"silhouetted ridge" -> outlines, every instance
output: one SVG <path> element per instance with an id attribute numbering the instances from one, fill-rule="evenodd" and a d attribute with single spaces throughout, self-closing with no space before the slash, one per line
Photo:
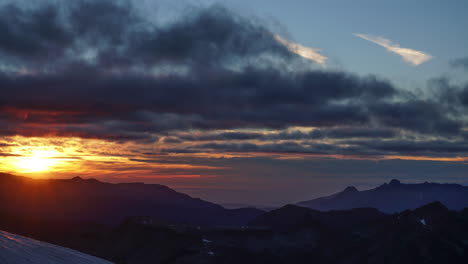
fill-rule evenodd
<path id="1" fill-rule="evenodd" d="M 335 210 L 343 210 L 355 208 L 372 207 L 387 213 L 395 213 L 410 209 L 414 209 L 433 202 L 438 201 L 451 210 L 460 210 L 468 206 L 468 187 L 456 184 L 442 184 L 434 183 L 406 184 L 402 183 L 398 180 L 394 179 L 389 182 L 370 190 L 358 191 L 351 187 L 346 188 L 345 190 L 336 194 L 307 201 L 299 202 L 298 205 L 322 211 Z"/>
<path id="2" fill-rule="evenodd" d="M 75 176 L 77 177 L 74 177 L 68 180 L 66 178 L 65 182 L 66 181 L 77 183 L 102 183 L 102 182 L 94 178 L 89 178 L 85 179 L 79 176 Z"/>
<path id="3" fill-rule="evenodd" d="M 353 186 L 349 186 L 345 188 L 342 192 L 343 193 L 349 193 L 358 192 L 357 188 Z"/>
<path id="4" fill-rule="evenodd" d="M 435 202 L 425 205 L 414 210 L 416 212 L 426 212 L 428 211 L 431 212 L 446 213 L 450 210 L 440 202 L 439 201 L 435 201 Z"/>
<path id="5" fill-rule="evenodd" d="M 447 221 L 447 219 L 449 216 L 450 212 L 448 208 L 446 207 L 441 203 L 437 201 L 426 205 L 416 209 L 412 211 L 412 215 L 413 213 L 420 221 L 424 221 L 424 224 L 427 225 L 442 224 Z"/>
<path id="6" fill-rule="evenodd" d="M 386 215 L 373 208 L 358 208 L 350 210 L 338 210 L 326 212 L 323 212 L 302 207 L 295 205 L 287 205 L 278 209 L 271 211 L 259 216 L 248 224 L 254 226 L 259 226 L 268 227 L 274 230 L 281 231 L 288 231 L 297 230 L 305 228 L 318 228 L 316 229 L 327 228 L 337 230 L 346 229 L 356 225 L 359 225 L 374 221 L 385 217 Z"/>
<path id="7" fill-rule="evenodd" d="M 0 229 L 70 248 L 117 263 L 187 263 L 200 264 L 237 263 L 306 264 L 310 263 L 325 264 L 397 263 L 402 264 L 425 263 L 429 264 L 448 263 L 468 263 L 468 208 L 459 212 L 448 209 L 444 203 L 435 200 L 412 209 L 393 214 L 385 214 L 374 208 L 320 211 L 295 205 L 289 205 L 261 214 L 254 208 L 226 210 L 217 205 L 179 193 L 165 186 L 139 183 L 127 183 L 113 184 L 105 183 L 93 184 L 93 179 L 39 180 L 0 174 Z M 383 187 L 361 192 L 350 186 L 340 193 L 317 200 L 345 203 L 349 206 L 359 206 L 362 202 L 377 201 L 376 205 L 382 205 L 382 201 L 387 201 L 389 206 L 414 204 L 423 201 L 430 194 L 456 194 L 454 198 L 461 198 L 457 192 L 464 192 L 465 187 L 453 184 L 401 184 L 397 186 L 387 183 Z M 116 226 L 96 224 L 87 221 L 114 221 L 125 215 L 131 216 Z M 224 226 L 231 223 L 240 223 L 242 219 L 252 219 L 247 226 Z M 208 224 L 212 226 L 204 226 L 199 223 Z"/>
<path id="8" fill-rule="evenodd" d="M 401 182 L 400 181 L 396 179 L 392 179 L 389 183 L 390 186 L 397 186 L 401 184 Z"/>
<path id="9" fill-rule="evenodd" d="M 230 210 L 217 205 L 173 190 L 166 186 L 157 184 L 129 183 L 122 183 L 114 184 L 101 182 L 93 178 L 87 179 L 76 177 L 69 179 L 40 179 L 36 180 L 24 177 L 17 177 L 3 174 L 0 178 L 0 213 L 5 214 L 14 214 L 26 219 L 32 217 L 40 219 L 51 220 L 86 222 L 105 224 L 118 224 L 128 217 L 137 216 L 145 216 L 176 223 L 187 223 L 201 225 L 243 225 L 264 211 L 256 209 L 244 209 Z"/>

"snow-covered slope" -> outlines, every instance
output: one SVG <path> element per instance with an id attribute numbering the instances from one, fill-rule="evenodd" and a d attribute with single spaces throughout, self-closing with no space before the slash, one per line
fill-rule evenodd
<path id="1" fill-rule="evenodd" d="M 111 264 L 111 262 L 95 257 L 70 249 L 43 242 L 17 235 L 2 231 L 0 231 L 0 263 L 5 264 L 44 264 L 42 263 L 52 264 Z"/>

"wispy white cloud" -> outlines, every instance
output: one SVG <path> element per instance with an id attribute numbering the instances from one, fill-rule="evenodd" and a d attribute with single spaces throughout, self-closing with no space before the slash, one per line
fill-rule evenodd
<path id="1" fill-rule="evenodd" d="M 400 45 L 393 43 L 389 40 L 379 36 L 368 35 L 364 34 L 354 33 L 353 35 L 372 42 L 379 45 L 384 47 L 389 51 L 397 54 L 401 56 L 406 61 L 416 66 L 421 64 L 431 59 L 432 56 L 421 51 L 405 48 L 400 47 Z"/>
<path id="2" fill-rule="evenodd" d="M 287 40 L 276 34 L 274 34 L 274 38 L 280 43 L 286 47 L 292 52 L 297 54 L 305 58 L 316 62 L 322 66 L 322 67 L 326 67 L 326 63 L 327 57 L 321 54 L 320 53 L 320 49 L 307 47 L 296 43 L 291 42 Z"/>

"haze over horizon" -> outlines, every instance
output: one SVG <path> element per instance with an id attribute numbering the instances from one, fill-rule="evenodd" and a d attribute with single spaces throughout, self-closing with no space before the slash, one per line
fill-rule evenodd
<path id="1" fill-rule="evenodd" d="M 345 3 L 333 1 L 295 1 L 294 5 L 279 1 L 124 1 L 46 1 L 36 2 L 5 0 L 0 2 L 0 132 L 0 172 L 37 178 L 69 178 L 78 176 L 112 182 L 141 182 L 162 184 L 196 197 L 215 202 L 278 205 L 310 199 L 340 191 L 351 185 L 361 189 L 369 189 L 395 178 L 405 183 L 430 182 L 468 184 L 468 35 L 464 34 L 468 24 L 466 1 L 424 1 L 424 10 L 415 2 L 374 3 L 368 0 Z"/>

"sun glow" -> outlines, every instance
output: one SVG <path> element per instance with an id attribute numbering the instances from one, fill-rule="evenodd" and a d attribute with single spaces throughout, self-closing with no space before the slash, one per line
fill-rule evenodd
<path id="1" fill-rule="evenodd" d="M 49 170 L 59 162 L 55 159 L 53 157 L 57 155 L 57 151 L 47 150 L 32 150 L 28 155 L 16 158 L 15 162 L 13 164 L 18 171 L 28 173 L 41 172 Z"/>

